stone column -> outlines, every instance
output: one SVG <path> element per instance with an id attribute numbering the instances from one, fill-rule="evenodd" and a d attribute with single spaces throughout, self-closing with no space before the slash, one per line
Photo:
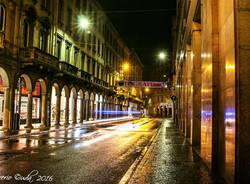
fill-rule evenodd
<path id="1" fill-rule="evenodd" d="M 27 115 L 26 124 L 25 128 L 31 129 L 33 128 L 32 123 L 32 103 L 33 105 L 32 91 L 29 91 L 28 94 L 28 98 L 27 111 Z"/>
<path id="2" fill-rule="evenodd" d="M 58 126 L 60 125 L 60 110 L 61 96 L 62 95 L 58 94 L 56 96 L 56 121 L 55 125 Z"/>
<path id="3" fill-rule="evenodd" d="M 69 124 L 69 98 L 67 95 L 65 98 L 65 119 L 64 126 L 68 126 Z"/>
<path id="4" fill-rule="evenodd" d="M 115 112 L 114 103 L 113 101 L 110 105 L 110 108 L 112 112 L 111 117 L 112 118 L 116 117 L 115 116 Z"/>
<path id="5" fill-rule="evenodd" d="M 236 117 L 236 129 L 235 133 L 236 139 L 236 143 L 235 147 L 236 149 L 235 154 L 236 152 L 235 168 L 236 174 L 235 183 L 246 183 L 246 181 L 250 181 L 250 174 L 249 170 L 250 166 L 250 125 L 249 121 L 250 117 L 250 105 L 249 101 L 250 97 L 250 82 L 249 78 L 250 70 L 250 66 L 248 61 L 250 60 L 250 39 L 249 35 L 250 21 L 250 4 L 248 0 L 238 0 L 235 8 L 234 7 L 235 15 L 235 32 L 236 70 Z"/>
<path id="6" fill-rule="evenodd" d="M 93 114 L 94 116 L 94 100 L 90 100 L 90 116 L 89 120 L 93 120 L 94 119 Z"/>
<path id="7" fill-rule="evenodd" d="M 192 38 L 193 64 L 193 73 L 192 77 L 193 91 L 193 115 L 192 138 L 192 142 L 193 146 L 200 148 L 201 142 L 201 25 L 198 23 L 193 22 L 193 26 L 192 33 Z"/>
<path id="8" fill-rule="evenodd" d="M 103 108 L 102 115 L 102 119 L 105 119 L 106 117 L 106 110 L 107 112 L 106 107 L 107 109 L 106 105 L 107 107 L 106 102 L 103 102 Z"/>
<path id="9" fill-rule="evenodd" d="M 83 97 L 82 101 L 83 105 L 82 114 L 83 112 L 83 121 L 86 120 L 86 105 L 85 101 L 86 101 L 84 97 Z"/>
<path id="10" fill-rule="evenodd" d="M 84 101 L 82 97 L 80 100 L 80 123 L 83 123 L 83 117 L 84 119 L 83 114 L 83 108 L 84 110 L 83 105 Z"/>
<path id="11" fill-rule="evenodd" d="M 78 96 L 74 97 L 73 102 L 73 120 L 72 124 L 76 124 L 77 122 L 77 97 Z"/>
<path id="12" fill-rule="evenodd" d="M 106 102 L 106 107 L 105 111 L 106 111 L 105 117 L 106 119 L 109 118 L 109 114 L 108 116 L 109 110 L 109 102 Z"/>
<path id="13" fill-rule="evenodd" d="M 103 102 L 99 102 L 99 119 L 102 119 L 103 106 Z"/>
<path id="14" fill-rule="evenodd" d="M 114 105 L 115 111 L 115 118 L 119 117 L 118 116 L 118 109 L 119 111 L 118 103 L 120 102 L 118 102 Z"/>
<path id="15" fill-rule="evenodd" d="M 41 102 L 42 100 L 41 107 L 41 121 L 40 128 L 44 128 L 48 125 L 46 125 L 47 115 L 47 100 L 46 96 L 47 97 L 46 93 L 42 93 L 41 96 Z"/>
<path id="16" fill-rule="evenodd" d="M 192 85 L 191 76 L 193 68 L 192 63 L 192 53 L 190 45 L 187 45 L 186 48 L 187 52 L 186 53 L 187 57 L 186 58 L 186 93 L 186 104 L 185 108 L 186 112 L 185 116 L 186 128 L 185 134 L 187 138 L 191 138 L 191 125 L 192 119 L 191 115 L 192 109 Z"/>
<path id="17" fill-rule="evenodd" d="M 89 118 L 89 99 L 85 99 L 85 120 L 87 120 L 88 122 Z"/>
<path id="18" fill-rule="evenodd" d="M 6 89 L 5 87 L 4 94 L 4 106 L 3 121 L 3 127 L 4 129 L 8 129 L 10 128 L 9 124 L 10 126 L 10 121 L 9 117 L 10 111 L 10 91 L 8 87 Z"/>
<path id="19" fill-rule="evenodd" d="M 99 101 L 96 101 L 96 105 L 95 110 L 94 108 L 95 114 L 94 115 L 95 119 L 98 119 L 99 113 Z"/>

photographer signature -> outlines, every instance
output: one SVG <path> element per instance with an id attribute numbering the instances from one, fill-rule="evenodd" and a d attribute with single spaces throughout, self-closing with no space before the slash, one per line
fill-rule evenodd
<path id="1" fill-rule="evenodd" d="M 25 181 L 30 183 L 37 182 L 52 182 L 53 180 L 53 176 L 51 176 L 41 175 L 38 170 L 33 170 L 27 175 L 23 175 L 19 173 L 18 173 L 13 176 L 8 175 L 4 176 L 0 176 L 0 181 L 3 180 L 9 181 L 15 179 L 13 180 L 20 181 Z"/>

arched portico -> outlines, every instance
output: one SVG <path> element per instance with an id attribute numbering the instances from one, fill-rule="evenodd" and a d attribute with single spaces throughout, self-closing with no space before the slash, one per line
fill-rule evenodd
<path id="1" fill-rule="evenodd" d="M 20 121 L 15 121 L 19 124 L 16 126 L 23 128 L 33 128 L 32 123 L 32 105 L 33 101 L 32 94 L 32 83 L 30 77 L 26 74 L 22 74 L 19 79 L 17 85 L 18 90 L 16 90 L 16 96 L 15 103 L 17 115 L 17 120 L 20 119 Z M 20 89 L 20 92 L 17 91 Z"/>
<path id="2" fill-rule="evenodd" d="M 5 129 L 9 129 L 10 127 L 10 91 L 10 85 L 9 78 L 6 71 L 1 66 L 0 69 L 0 110 L 0 127 Z"/>
<path id="3" fill-rule="evenodd" d="M 90 117 L 90 95 L 88 91 L 87 91 L 83 94 L 85 94 L 85 101 L 84 99 L 85 103 L 85 120 L 87 120 L 88 121 Z"/>
<path id="4" fill-rule="evenodd" d="M 61 122 L 65 125 L 63 126 L 68 126 L 69 122 L 69 98 L 70 96 L 69 89 L 66 85 L 62 88 L 61 93 L 61 106 L 60 121 Z"/>
<path id="5" fill-rule="evenodd" d="M 70 120 L 69 118 L 70 123 L 75 124 L 77 123 L 77 92 L 75 88 L 74 87 L 71 89 L 70 96 L 70 103 L 69 112 L 69 116 Z"/>
<path id="6" fill-rule="evenodd" d="M 95 115 L 94 117 L 95 106 L 95 102 L 94 104 L 95 100 L 95 94 L 94 93 L 90 93 L 90 116 L 89 120 L 94 120 Z"/>
<path id="7" fill-rule="evenodd" d="M 33 108 L 32 118 L 34 119 L 38 119 L 40 123 L 40 128 L 44 128 L 47 127 L 47 121 L 46 123 L 47 117 L 47 89 L 46 85 L 45 80 L 44 80 L 40 78 L 37 80 L 36 80 L 34 89 L 32 93 L 33 100 L 32 100 L 33 105 L 32 110 Z"/>
<path id="8" fill-rule="evenodd" d="M 80 89 L 77 94 L 77 122 L 83 123 L 84 113 L 84 94 L 82 89 Z"/>
<path id="9" fill-rule="evenodd" d="M 56 125 L 60 125 L 60 107 L 61 97 L 60 88 L 58 84 L 56 83 L 54 83 L 51 90 L 52 90 L 51 93 L 51 126 Z"/>

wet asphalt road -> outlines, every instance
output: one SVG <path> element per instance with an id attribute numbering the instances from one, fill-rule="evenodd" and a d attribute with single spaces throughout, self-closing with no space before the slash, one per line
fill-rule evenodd
<path id="1" fill-rule="evenodd" d="M 129 168 L 140 154 L 144 147 L 148 144 L 150 139 L 156 132 L 161 122 L 157 120 L 142 119 L 133 123 L 127 122 L 120 124 L 115 124 L 109 127 L 105 126 L 92 128 L 78 128 L 74 130 L 69 130 L 54 132 L 47 134 L 43 134 L 0 141 L 0 183 L 47 183 L 70 184 L 97 184 L 101 183 L 106 184 L 118 183 Z"/>

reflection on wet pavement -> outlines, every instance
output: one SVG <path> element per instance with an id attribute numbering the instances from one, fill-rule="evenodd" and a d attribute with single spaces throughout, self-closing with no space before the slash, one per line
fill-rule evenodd
<path id="1" fill-rule="evenodd" d="M 38 153 L 38 151 L 33 151 L 35 150 L 42 147 L 43 146 L 50 146 L 55 147 L 56 145 L 60 145 L 64 144 L 69 143 L 74 140 L 79 140 L 83 137 L 88 133 L 89 133 L 94 130 L 93 129 L 83 128 L 79 128 L 75 129 L 68 129 L 70 130 L 65 129 L 64 131 L 59 131 L 44 133 L 39 134 L 35 135 L 28 135 L 24 137 L 24 136 L 0 140 L 0 160 L 5 160 L 9 158 L 10 157 L 22 154 L 29 153 Z"/>
<path id="2" fill-rule="evenodd" d="M 17 151 L 21 154 L 10 154 L 8 158 L 1 160 L 0 169 L 0 174 L 3 175 L 8 174 L 14 176 L 17 172 L 27 176 L 32 170 L 38 170 L 41 175 L 53 176 L 53 184 L 78 184 L 87 183 L 101 184 L 105 183 L 112 184 L 117 184 L 130 166 L 141 153 L 143 149 L 148 143 L 151 138 L 155 133 L 157 128 L 159 125 L 157 121 L 145 121 L 141 120 L 137 122 L 129 122 L 120 124 L 116 124 L 112 127 L 103 126 L 101 127 L 97 126 L 93 129 L 83 128 L 53 132 L 10 139 L 11 144 L 6 140 L 0 141 L 0 151 L 7 154 L 7 150 L 13 152 Z M 89 137 L 86 135 L 92 135 Z M 70 144 L 65 143 L 70 142 Z"/>
<path id="3" fill-rule="evenodd" d="M 170 121 L 165 121 L 163 124 L 159 133 L 152 145 L 150 146 L 149 150 L 142 160 L 140 164 L 137 168 L 134 175 L 128 179 L 130 184 L 149 184 L 153 183 L 176 184 L 205 184 L 221 183 L 221 181 L 218 181 L 211 177 L 207 169 L 202 161 L 198 155 L 193 151 L 192 147 L 185 138 L 179 130 L 175 129 L 174 124 Z"/>

